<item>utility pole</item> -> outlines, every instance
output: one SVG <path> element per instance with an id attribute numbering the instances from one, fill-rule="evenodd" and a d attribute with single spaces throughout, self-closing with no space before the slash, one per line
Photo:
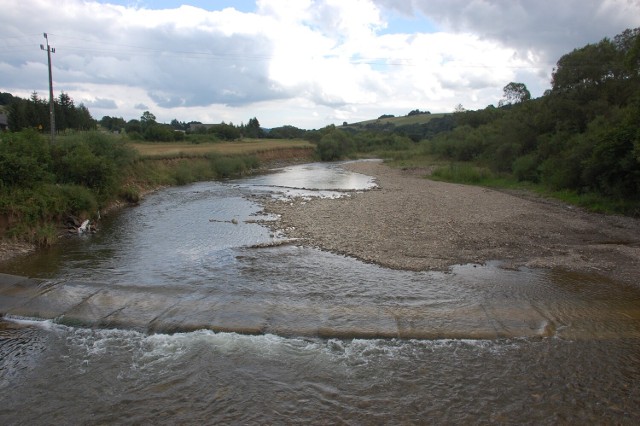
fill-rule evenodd
<path id="1" fill-rule="evenodd" d="M 55 48 L 50 47 L 49 45 L 47 33 L 43 33 L 46 40 L 46 47 L 42 44 L 40 44 L 41 50 L 47 50 L 48 64 L 49 86 L 49 100 L 50 118 L 51 140 L 51 144 L 53 144 L 55 140 L 55 117 L 54 104 L 53 91 L 52 74 L 51 57 L 51 53 L 55 53 Z"/>

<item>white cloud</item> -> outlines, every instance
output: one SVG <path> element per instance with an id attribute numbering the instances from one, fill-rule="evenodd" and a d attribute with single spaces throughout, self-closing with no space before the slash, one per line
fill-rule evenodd
<path id="1" fill-rule="evenodd" d="M 469 108 L 480 108 L 500 100 L 503 86 L 512 81 L 524 81 L 536 97 L 548 88 L 551 69 L 561 54 L 640 24 L 640 7 L 637 0 L 537 0 L 414 0 L 401 3 L 389 0 L 257 0 L 254 12 L 240 12 L 232 8 L 210 11 L 188 5 L 162 10 L 77 0 L 6 0 L 0 18 L 0 89 L 23 97 L 34 90 L 47 94 L 46 55 L 39 48 L 44 30 L 57 51 L 53 56 L 55 90 L 67 92 L 77 103 L 84 102 L 96 119 L 106 114 L 138 119 L 141 110 L 151 110 L 160 121 L 181 120 L 244 122 L 255 116 L 267 127 L 289 124 L 308 128 L 367 119 L 386 113 L 403 114 L 415 108 L 450 112 L 458 102 Z M 411 31 L 389 26 L 391 13 L 396 26 L 398 13 L 412 18 Z M 415 29 L 420 19 L 429 19 L 424 32 Z"/>
<path id="2" fill-rule="evenodd" d="M 87 108 L 98 108 L 106 110 L 114 110 L 118 108 L 117 103 L 112 99 L 98 98 L 93 99 L 83 99 L 82 102 Z"/>

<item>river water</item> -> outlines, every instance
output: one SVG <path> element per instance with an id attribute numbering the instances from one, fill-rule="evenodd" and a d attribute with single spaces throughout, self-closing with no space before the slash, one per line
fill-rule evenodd
<path id="1" fill-rule="evenodd" d="M 122 300 L 122 294 L 136 295 L 136 303 L 125 302 L 105 322 L 98 303 L 82 303 L 84 317 L 94 315 L 94 327 L 83 327 L 69 320 L 70 314 L 45 319 L 8 314 L 0 325 L 0 424 L 336 424 L 449 424 L 472 423 L 565 424 L 569 423 L 636 424 L 640 419 L 640 291 L 600 277 L 553 270 L 505 270 L 498 263 L 454 266 L 449 273 L 395 271 L 296 244 L 281 244 L 284 238 L 261 223 L 274 219 L 261 213 L 261 197 L 275 197 L 286 203 L 291 196 L 348 196 L 347 190 L 366 190 L 375 185 L 370 177 L 346 172 L 335 165 L 313 164 L 283 168 L 272 174 L 231 181 L 201 183 L 158 191 L 136 206 L 105 219 L 99 234 L 69 238 L 50 250 L 3 265 L 0 272 L 44 279 L 53 289 L 77 289 L 89 286 L 109 301 Z M 171 308 L 156 313 L 153 300 L 161 300 Z"/>

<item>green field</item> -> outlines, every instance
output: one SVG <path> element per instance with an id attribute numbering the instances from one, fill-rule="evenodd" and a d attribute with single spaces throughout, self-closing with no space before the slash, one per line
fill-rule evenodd
<path id="1" fill-rule="evenodd" d="M 380 125 L 390 123 L 396 126 L 410 125 L 415 124 L 424 124 L 436 118 L 442 118 L 449 113 L 437 113 L 435 114 L 421 114 L 409 116 L 405 116 L 389 118 L 368 120 L 356 123 L 349 124 L 352 126 L 365 126 L 369 124 L 378 124 Z"/>

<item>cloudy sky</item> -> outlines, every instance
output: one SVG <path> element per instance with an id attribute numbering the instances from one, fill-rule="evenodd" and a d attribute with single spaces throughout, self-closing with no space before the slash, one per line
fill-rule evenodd
<path id="1" fill-rule="evenodd" d="M 161 122 L 195 120 L 207 123 L 231 122 L 238 124 L 256 116 L 264 128 L 288 124 L 307 129 L 374 118 L 384 114 L 403 115 L 416 108 L 433 112 L 451 112 L 459 103 L 468 109 L 483 108 L 500 100 L 503 86 L 512 81 L 525 83 L 535 98 L 549 88 L 553 66 L 564 53 L 640 25 L 640 0 L 191 0 L 0 0 L 0 90 L 27 98 L 34 91 L 48 99 L 47 57 L 39 48 L 45 31 L 55 52 L 52 56 L 55 96 L 64 90 L 77 104 L 84 103 L 96 120 L 106 115 L 133 119 L 149 109 Z"/>

